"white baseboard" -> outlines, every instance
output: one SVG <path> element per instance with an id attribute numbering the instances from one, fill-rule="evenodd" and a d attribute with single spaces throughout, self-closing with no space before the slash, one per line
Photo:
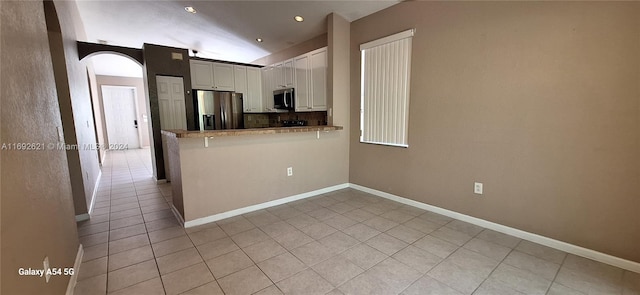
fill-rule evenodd
<path id="1" fill-rule="evenodd" d="M 156 179 L 156 184 L 163 184 L 168 182 L 167 179 L 159 179 L 161 180 Z"/>
<path id="2" fill-rule="evenodd" d="M 96 198 L 102 175 L 102 170 L 99 170 L 98 176 L 96 180 L 92 194 L 91 201 L 88 212 L 88 214 L 91 214 L 92 213 Z"/>
<path id="3" fill-rule="evenodd" d="M 283 204 L 290 202 L 307 198 L 341 189 L 347 188 L 349 184 L 345 183 L 317 190 L 296 195 L 275 200 L 263 203 L 241 208 L 217 214 L 185 222 L 184 225 L 186 228 L 193 227 L 228 218 L 271 207 Z"/>
<path id="4" fill-rule="evenodd" d="M 168 203 L 173 214 L 178 220 L 183 227 L 187 227 L 186 226 L 185 222 L 183 218 L 176 207 L 174 206 L 172 202 Z"/>
<path id="5" fill-rule="evenodd" d="M 556 249 L 579 256 L 587 258 L 634 272 L 640 273 L 640 263 L 624 259 L 582 247 L 539 235 L 499 224 L 453 211 L 430 205 L 377 190 L 351 183 L 350 182 L 349 187 L 355 189 L 394 201 L 443 215 L 506 234 Z"/>
<path id="6" fill-rule="evenodd" d="M 84 214 L 76 215 L 75 218 L 76 222 L 78 222 L 88 220 L 90 219 L 90 214 L 88 213 L 82 213 Z"/>
<path id="7" fill-rule="evenodd" d="M 77 280 L 80 269 L 80 267 L 83 257 L 84 252 L 82 243 L 78 246 L 78 250 L 74 264 L 74 270 L 73 274 L 70 278 L 67 288 L 65 295 L 72 295 L 74 294 L 74 290 L 77 283 Z"/>

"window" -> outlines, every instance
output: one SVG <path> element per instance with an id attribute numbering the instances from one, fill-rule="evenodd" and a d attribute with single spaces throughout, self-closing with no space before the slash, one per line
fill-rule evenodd
<path id="1" fill-rule="evenodd" d="M 361 57 L 361 133 L 360 142 L 403 147 L 408 147 L 407 137 L 408 131 L 409 90 L 411 55 L 411 44 L 414 30 L 412 29 L 366 43 L 360 45 Z"/>

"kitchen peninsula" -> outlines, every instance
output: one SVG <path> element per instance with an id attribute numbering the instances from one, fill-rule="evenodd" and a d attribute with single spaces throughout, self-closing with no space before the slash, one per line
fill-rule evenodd
<path id="1" fill-rule="evenodd" d="M 172 184 L 173 205 L 188 227 L 210 222 L 249 211 L 252 206 L 262 206 L 267 203 L 313 192 L 317 193 L 323 190 L 343 184 L 348 170 L 343 166 L 348 165 L 348 160 L 345 156 L 348 149 L 341 126 L 323 125 L 319 126 L 282 127 L 196 131 L 178 130 L 163 130 L 162 134 L 167 178 Z"/>
<path id="2" fill-rule="evenodd" d="M 287 133 L 310 132 L 324 132 L 340 130 L 344 128 L 340 126 L 331 126 L 321 125 L 319 126 L 282 127 L 257 128 L 247 129 L 234 129 L 212 130 L 197 131 L 179 130 L 163 130 L 163 134 L 179 138 L 202 138 L 215 137 L 232 136 L 253 135 L 268 134 Z"/>

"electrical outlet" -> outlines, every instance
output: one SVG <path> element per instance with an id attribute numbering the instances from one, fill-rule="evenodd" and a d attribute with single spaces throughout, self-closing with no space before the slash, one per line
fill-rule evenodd
<path id="1" fill-rule="evenodd" d="M 292 176 L 293 174 L 293 169 L 292 167 L 288 167 L 287 170 L 287 176 Z"/>
<path id="2" fill-rule="evenodd" d="M 49 273 L 50 266 L 48 256 L 46 256 L 43 262 L 43 267 L 45 275 L 45 279 L 47 283 L 49 282 L 51 275 L 50 271 Z"/>
<path id="3" fill-rule="evenodd" d="M 475 182 L 474 185 L 474 193 L 477 194 L 481 194 L 479 195 L 483 194 L 483 183 Z"/>

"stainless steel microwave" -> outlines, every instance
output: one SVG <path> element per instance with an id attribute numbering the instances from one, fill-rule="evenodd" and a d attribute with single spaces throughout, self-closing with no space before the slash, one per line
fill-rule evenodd
<path id="1" fill-rule="evenodd" d="M 295 93 L 294 88 L 287 88 L 274 91 L 274 108 L 277 109 L 291 110 L 295 110 L 294 101 L 295 103 Z"/>

